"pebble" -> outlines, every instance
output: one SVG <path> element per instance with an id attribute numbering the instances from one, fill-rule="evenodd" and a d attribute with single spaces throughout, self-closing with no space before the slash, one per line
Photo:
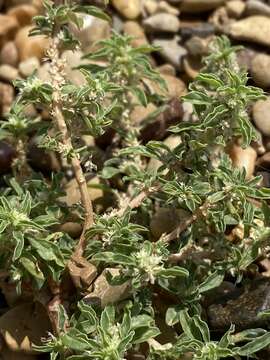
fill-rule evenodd
<path id="1" fill-rule="evenodd" d="M 3 347 L 5 348 L 1 350 L 1 355 L 0 359 L 3 360 L 38 360 L 38 357 L 34 355 L 25 354 L 19 353 L 21 352 L 16 352 L 12 351 L 6 347 Z"/>
<path id="2" fill-rule="evenodd" d="M 69 221 L 65 223 L 60 225 L 57 229 L 57 231 L 61 232 L 66 233 L 71 237 L 75 239 L 79 237 L 82 231 L 82 225 L 78 222 Z"/>
<path id="3" fill-rule="evenodd" d="M 190 55 L 195 56 L 203 56 L 207 54 L 208 54 L 208 46 L 211 39 L 211 37 L 209 38 L 202 38 L 198 36 L 193 36 L 185 43 L 185 47 L 186 47 Z"/>
<path id="4" fill-rule="evenodd" d="M 3 64 L 7 64 L 15 67 L 17 66 L 19 57 L 18 56 L 18 51 L 16 46 L 14 42 L 13 41 L 9 41 L 5 43 L 0 52 L 0 63 Z"/>
<path id="5" fill-rule="evenodd" d="M 17 68 L 7 64 L 2 64 L 4 65 L 0 65 L 0 80 L 2 80 L 11 83 L 18 78 L 18 70 Z"/>
<path id="6" fill-rule="evenodd" d="M 237 52 L 237 61 L 240 67 L 244 68 L 250 71 L 251 71 L 252 63 L 254 57 L 259 53 L 252 48 L 251 48 L 247 45 Z"/>
<path id="7" fill-rule="evenodd" d="M 9 172 L 10 171 L 12 162 L 15 156 L 15 151 L 13 147 L 6 142 L 2 141 L 0 141 L 0 174 L 2 175 Z"/>
<path id="8" fill-rule="evenodd" d="M 240 18 L 244 12 L 246 7 L 246 3 L 240 0 L 233 0 L 226 3 L 226 9 L 229 16 L 230 17 L 236 18 Z"/>
<path id="9" fill-rule="evenodd" d="M 183 63 L 183 68 L 189 79 L 194 80 L 198 75 L 202 66 L 201 60 L 197 57 L 191 56 L 187 56 L 189 57 L 184 58 Z"/>
<path id="10" fill-rule="evenodd" d="M 270 70 L 269 72 L 270 66 L 270 56 L 266 54 L 257 54 L 253 59 L 251 63 L 251 74 L 253 79 L 257 86 L 261 87 L 265 89 L 270 87 Z"/>
<path id="11" fill-rule="evenodd" d="M 90 50 L 91 46 L 96 42 L 109 37 L 110 35 L 110 24 L 106 21 L 87 14 L 81 14 L 81 18 L 83 21 L 83 26 L 79 29 L 74 25 L 70 25 L 70 29 L 75 36 L 80 42 L 82 47 L 82 50 L 86 52 Z"/>
<path id="12" fill-rule="evenodd" d="M 149 115 L 156 110 L 156 106 L 154 104 L 150 103 L 145 107 L 141 105 L 139 105 L 135 106 L 130 115 L 130 119 L 133 124 L 137 124 L 138 125 Z"/>
<path id="13" fill-rule="evenodd" d="M 175 97 L 168 102 L 168 106 L 165 110 L 155 117 L 148 123 L 143 127 L 140 134 L 140 138 L 145 142 L 152 140 L 161 140 L 165 138 L 168 133 L 167 129 L 171 126 L 182 121 L 183 113 L 183 109 L 182 104 L 179 100 L 179 97 Z"/>
<path id="14" fill-rule="evenodd" d="M 49 40 L 43 36 L 39 36 L 29 37 L 29 32 L 32 28 L 29 26 L 25 26 L 20 29 L 16 35 L 15 39 L 15 43 L 17 47 L 19 54 L 20 60 L 23 61 L 29 58 L 34 57 L 38 58 L 41 61 L 44 56 L 47 48 L 49 44 Z"/>
<path id="15" fill-rule="evenodd" d="M 162 65 L 158 67 L 157 66 L 157 70 L 162 74 L 167 75 L 176 76 L 176 71 L 175 67 L 170 64 L 169 64 L 166 63 Z"/>
<path id="16" fill-rule="evenodd" d="M 187 39 L 191 37 L 192 36 L 197 36 L 202 38 L 209 37 L 209 36 L 214 35 L 215 31 L 214 25 L 209 23 L 203 22 L 188 21 L 183 22 L 183 20 L 180 25 L 181 35 L 182 39 Z"/>
<path id="17" fill-rule="evenodd" d="M 112 4 L 119 13 L 126 18 L 131 20 L 134 19 L 135 19 L 140 15 L 141 11 L 141 5 L 140 0 L 134 0 L 130 1 L 124 0 L 112 0 Z"/>
<path id="18" fill-rule="evenodd" d="M 250 146 L 246 147 L 245 149 L 235 144 L 229 149 L 229 154 L 232 160 L 234 166 L 240 169 L 244 167 L 246 170 L 246 178 L 249 179 L 251 178 L 254 172 L 255 168 L 255 163 L 257 158 L 257 154 L 255 150 Z"/>
<path id="19" fill-rule="evenodd" d="M 270 18 L 265 16 L 259 15 L 254 15 L 256 16 L 251 16 L 239 21 L 234 22 L 228 25 L 228 31 L 230 35 L 234 38 L 238 40 L 242 40 L 254 42 L 263 45 L 270 46 Z"/>
<path id="20" fill-rule="evenodd" d="M 18 21 L 12 16 L 0 14 L 0 47 L 8 40 L 14 36 L 19 26 Z"/>
<path id="21" fill-rule="evenodd" d="M 151 233 L 155 240 L 159 239 L 160 238 L 162 234 L 164 234 L 168 233 L 172 231 L 183 221 L 190 217 L 190 213 L 187 211 L 182 209 L 168 208 L 159 208 L 156 212 L 152 218 L 150 222 L 150 229 Z"/>
<path id="22" fill-rule="evenodd" d="M 111 276 L 116 276 L 120 273 L 119 269 L 115 268 L 111 268 L 109 269 L 105 269 L 98 278 L 94 281 L 94 291 L 88 295 L 83 298 L 83 301 L 88 304 L 101 306 L 103 308 L 109 304 L 113 304 L 125 299 L 130 296 L 130 283 L 126 282 L 120 285 L 113 285 L 115 286 L 109 284 L 106 278 L 106 272 L 110 272 Z"/>
<path id="23" fill-rule="evenodd" d="M 172 150 L 176 148 L 177 146 L 181 144 L 181 137 L 176 135 L 170 135 L 170 136 L 166 138 L 163 142 L 166 146 L 168 146 L 170 150 Z M 156 171 L 163 163 L 159 160 L 154 158 L 151 158 L 148 164 L 147 169 Z M 167 168 L 164 173 L 165 175 L 168 171 L 168 170 Z"/>
<path id="24" fill-rule="evenodd" d="M 177 8 L 172 6 L 165 1 L 160 1 L 158 4 L 158 10 L 156 11 L 161 12 L 166 12 L 173 15 L 177 16 L 181 15 L 180 14 L 179 8 L 178 10 Z"/>
<path id="25" fill-rule="evenodd" d="M 68 262 L 67 267 L 72 280 L 74 285 L 77 289 L 85 289 L 90 287 L 97 275 L 97 270 L 95 266 L 82 257 L 74 257 L 76 258 L 71 258 Z"/>
<path id="26" fill-rule="evenodd" d="M 161 76 L 165 81 L 167 86 L 167 90 L 165 90 L 161 89 L 159 85 L 155 82 L 152 81 L 148 79 L 144 79 L 145 85 L 146 83 L 149 88 L 151 92 L 152 93 L 156 93 L 160 95 L 167 95 L 170 99 L 173 98 L 178 98 L 186 94 L 187 90 L 186 88 L 186 84 L 179 78 L 174 76 L 163 74 L 161 74 Z"/>
<path id="27" fill-rule="evenodd" d="M 180 5 L 180 9 L 182 12 L 195 13 L 199 13 L 205 11 L 209 11 L 214 9 L 224 4 L 225 0 L 183 0 Z"/>
<path id="28" fill-rule="evenodd" d="M 171 33 L 175 33 L 179 31 L 180 27 L 180 21 L 177 16 L 171 14 L 165 13 L 158 13 L 156 14 L 151 16 L 144 20 L 143 23 L 144 27 L 147 32 L 154 33 L 166 32 Z"/>
<path id="29" fill-rule="evenodd" d="M 253 109 L 253 120 L 257 128 L 262 134 L 266 136 L 270 136 L 270 97 L 269 97 L 265 100 L 259 100 L 254 104 Z"/>
<path id="30" fill-rule="evenodd" d="M 32 344 L 39 345 L 42 337 L 46 337 L 51 328 L 51 324 L 46 311 L 42 305 L 38 303 L 35 304 L 31 303 L 27 303 L 15 307 L 6 312 L 0 319 L 0 331 L 8 348 L 13 351 L 23 352 L 29 354 L 36 353 L 32 348 Z"/>
<path id="31" fill-rule="evenodd" d="M 123 27 L 123 31 L 124 33 L 133 37 L 135 38 L 131 41 L 131 45 L 134 47 L 137 47 L 148 44 L 148 41 L 144 32 L 144 30 L 137 22 L 133 21 L 128 21 L 124 23 Z"/>
<path id="32" fill-rule="evenodd" d="M 259 15 L 270 16 L 270 6 L 261 1 L 257 0 L 248 0 L 246 3 L 245 13 L 248 15 Z"/>
<path id="33" fill-rule="evenodd" d="M 39 68 L 40 64 L 38 58 L 34 57 L 30 57 L 32 58 L 29 58 L 19 64 L 19 71 L 22 76 L 26 78 L 27 77 L 29 76 Z"/>
<path id="34" fill-rule="evenodd" d="M 0 115 L 3 115 L 9 112 L 10 108 L 15 96 L 14 87 L 9 84 L 7 84 L 0 82 Z"/>
<path id="35" fill-rule="evenodd" d="M 76 179 L 71 179 L 67 184 L 65 188 L 66 194 L 65 196 L 61 197 L 61 201 L 66 202 L 67 206 L 71 206 L 80 202 L 81 198 L 80 192 L 78 186 Z M 88 191 L 91 199 L 93 202 L 103 197 L 103 190 L 99 188 L 89 187 L 88 187 Z M 98 177 L 94 177 L 86 183 L 89 185 L 99 185 L 101 182 Z"/>
<path id="36" fill-rule="evenodd" d="M 67 65 L 65 69 L 67 78 L 75 85 L 80 86 L 85 85 L 86 83 L 85 77 L 83 75 L 79 70 L 73 69 L 76 67 L 82 64 L 82 60 L 81 59 L 83 55 L 83 53 L 79 50 L 74 51 L 68 50 L 67 50 L 63 52 L 62 57 L 62 58 L 66 60 Z"/>
<path id="37" fill-rule="evenodd" d="M 265 170 L 270 169 L 270 152 L 266 152 L 266 153 L 259 157 L 258 158 L 256 162 L 256 167 L 261 170 Z"/>
<path id="38" fill-rule="evenodd" d="M 176 7 L 172 6 L 165 1 L 156 2 L 155 0 L 147 0 L 143 2 L 143 6 L 146 11 L 149 15 L 152 15 L 159 12 L 165 12 L 174 15 L 179 16 L 180 12 Z"/>
<path id="39" fill-rule="evenodd" d="M 184 47 L 179 44 L 180 39 L 179 36 L 176 36 L 172 39 L 168 39 L 158 38 L 154 39 L 153 44 L 153 45 L 157 46 L 161 48 L 159 52 L 163 59 L 171 64 L 176 68 L 179 70 L 181 69 L 182 61 L 183 57 L 187 55 L 187 51 Z"/>
<path id="40" fill-rule="evenodd" d="M 32 20 L 32 18 L 38 14 L 37 8 L 29 4 L 21 4 L 23 5 L 18 5 L 11 8 L 7 13 L 7 15 L 13 16 L 17 20 L 21 27 L 27 25 L 31 24 Z"/>

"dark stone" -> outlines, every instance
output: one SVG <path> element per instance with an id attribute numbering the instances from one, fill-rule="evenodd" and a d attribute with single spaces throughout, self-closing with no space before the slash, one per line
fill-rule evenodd
<path id="1" fill-rule="evenodd" d="M 210 325 L 212 329 L 222 331 L 228 329 L 232 323 L 235 325 L 237 330 L 240 330 L 249 328 L 264 327 L 270 321 L 259 316 L 259 313 L 270 308 L 270 278 L 262 278 L 260 279 L 254 279 L 251 285 L 244 286 L 242 293 L 235 298 L 223 302 L 221 298 L 216 304 L 213 304 L 207 308 L 207 312 Z"/>

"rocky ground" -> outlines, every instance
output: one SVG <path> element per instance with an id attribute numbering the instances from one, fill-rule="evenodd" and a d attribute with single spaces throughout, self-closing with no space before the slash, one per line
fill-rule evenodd
<path id="1" fill-rule="evenodd" d="M 159 115 L 156 120 L 157 126 L 154 132 L 146 129 L 142 134 L 143 140 L 162 139 L 169 147 L 177 145 L 178 137 L 166 136 L 166 129 L 172 122 L 181 118 L 188 119 L 191 115 L 190 105 L 183 103 L 180 109 L 174 100 L 186 93 L 189 82 L 196 77 L 202 65 L 201 60 L 208 50 L 208 45 L 215 34 L 227 34 L 234 44 L 241 44 L 244 48 L 238 53 L 239 63 L 248 69 L 251 84 L 263 88 L 266 93 L 270 87 L 270 1 L 256 0 L 130 0 L 112 0 L 109 8 L 113 21 L 113 28 L 135 37 L 133 43 L 134 47 L 147 43 L 159 46 L 160 50 L 153 56 L 152 61 L 158 68 L 168 86 L 168 98 L 172 105 L 171 110 Z M 47 78 L 48 65 L 43 62 L 48 40 L 40 37 L 28 38 L 32 17 L 43 11 L 41 0 L 0 0 L 0 119 L 8 112 L 16 94 L 12 83 L 15 79 L 28 77 L 35 69 L 42 80 Z M 43 336 L 48 327 L 48 320 L 45 313 L 43 323 L 40 315 L 41 309 L 33 309 L 26 305 L 18 305 L 6 313 L 6 299 L 9 304 L 14 304 L 13 294 L 6 289 L 5 296 L 0 298 L 0 309 L 4 314 L 0 319 L 0 328 L 4 336 L 0 358 L 7 360 L 33 360 L 42 358 L 32 354 L 31 342 Z M 270 187 L 270 95 L 265 101 L 259 100 L 250 111 L 250 115 L 260 135 L 260 139 L 244 150 L 236 144 L 229 150 L 235 166 L 245 167 L 249 178 L 256 174 L 263 175 L 263 186 Z M 69 79 L 80 86 L 84 80 L 80 73 L 72 68 L 80 64 L 83 53 L 89 52 L 95 41 L 108 37 L 112 26 L 104 21 L 85 16 L 84 27 L 77 34 L 82 44 L 82 49 L 75 52 L 66 51 L 63 55 L 67 61 Z M 52 153 L 48 154 L 36 149 L 34 135 L 28 157 L 33 168 L 46 174 L 60 170 L 61 166 L 58 158 Z M 170 210 L 163 209 L 151 220 L 151 230 L 154 238 L 159 238 L 162 233 L 174 228 L 175 224 Z M 3 175 L 9 172 L 12 159 L 14 155 L 12 147 L 0 141 L 0 174 Z M 92 138 L 85 137 L 84 141 L 94 152 L 94 159 L 98 167 L 106 156 L 105 151 L 104 139 L 100 139 L 96 144 Z M 104 304 L 115 294 L 111 291 L 104 276 L 100 275 L 98 279 L 100 286 L 96 286 L 96 293 L 102 289 L 102 294 L 94 294 L 101 297 Z M 65 200 L 68 205 L 76 203 L 79 198 L 79 193 L 75 180 L 71 179 L 66 185 L 67 193 Z M 138 105 L 132 114 L 132 121 L 140 124 L 148 114 L 156 108 L 151 104 L 146 108 Z M 102 206 L 103 190 L 99 188 L 93 188 L 89 190 L 97 211 Z M 63 224 L 61 229 L 66 231 L 75 238 L 81 230 L 80 225 L 72 221 Z M 29 105 L 27 112 L 32 117 L 40 115 L 46 119 L 47 113 L 39 114 L 37 109 Z M 270 266 L 266 260 L 263 265 L 269 276 Z M 154 168 L 160 165 L 152 160 L 148 167 Z M 96 177 L 89 181 L 96 184 L 101 181 Z M 88 3 L 103 3 L 98 0 L 94 1 L 89 0 Z M 118 296 L 123 289 L 116 289 Z M 35 315 L 38 311 L 38 321 L 35 321 Z M 169 220 L 160 222 L 160 218 Z"/>

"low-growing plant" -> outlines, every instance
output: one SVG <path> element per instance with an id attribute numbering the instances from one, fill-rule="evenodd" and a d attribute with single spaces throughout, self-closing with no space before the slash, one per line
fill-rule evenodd
<path id="1" fill-rule="evenodd" d="M 142 127 L 132 124 L 130 116 L 136 105 L 148 106 L 149 101 L 161 106 L 167 102 L 166 84 L 158 72 L 151 67 L 149 55 L 155 48 L 148 46 L 132 47 L 132 37 L 115 33 L 98 44 L 98 49 L 83 57 L 89 62 L 79 67 L 86 83 L 79 87 L 69 81 L 65 72 L 65 62 L 61 56 L 64 49 L 75 49 L 79 44 L 69 27 L 71 22 L 80 29 L 83 12 L 110 22 L 109 17 L 97 7 L 79 5 L 67 0 L 57 5 L 45 0 L 45 15 L 36 17 L 31 36 L 46 35 L 51 42 L 46 56 L 50 66 L 50 79 L 42 81 L 36 73 L 26 79 L 15 82 L 18 92 L 17 98 L 5 120 L 1 122 L 1 137 L 15 146 L 16 156 L 12 164 L 12 176 L 6 176 L 6 185 L 0 198 L 0 279 L 15 286 L 19 293 L 29 288 L 35 297 L 44 288 L 52 293 L 47 309 L 53 330 L 37 349 L 50 354 L 50 359 L 86 359 L 121 360 L 140 353 L 149 359 L 208 359 L 250 357 L 270 344 L 270 332 L 261 328 L 235 332 L 234 324 L 220 337 L 213 339 L 202 306 L 202 299 L 221 284 L 227 275 L 240 283 L 249 268 L 259 256 L 265 253 L 269 244 L 269 207 L 270 189 L 260 187 L 260 177 L 247 178 L 245 169 L 234 169 L 227 150 L 236 140 L 246 147 L 258 136 L 249 119 L 248 106 L 254 101 L 265 98 L 260 89 L 247 85 L 247 73 L 238 66 L 235 53 L 239 48 L 232 47 L 226 37 L 214 38 L 210 48 L 211 54 L 204 60 L 205 66 L 190 87 L 189 93 L 179 100 L 193 104 L 194 116 L 192 121 L 181 121 L 168 130 L 182 140 L 173 150 L 161 141 L 151 141 L 143 145 L 138 138 Z M 123 186 L 113 189 L 116 205 L 96 215 L 89 195 L 82 155 L 89 150 L 78 145 L 77 139 L 87 133 L 97 138 L 111 128 L 116 133 L 112 147 L 114 156 L 109 157 L 99 173 L 109 186 L 119 179 Z M 80 193 L 81 203 L 69 208 L 61 199 L 63 195 L 64 174 L 52 174 L 49 182 L 29 166 L 27 156 L 30 136 L 34 133 L 38 135 L 38 147 L 54 152 L 72 168 Z M 98 274 L 104 272 L 109 286 L 128 284 L 128 293 L 125 299 L 102 308 L 83 297 L 92 288 L 77 288 L 76 296 L 67 297 L 63 290 L 75 266 L 78 271 L 87 264 L 97 269 Z M 173 230 L 153 240 L 149 229 L 149 217 L 159 208 L 163 207 L 186 213 Z M 82 228 L 80 239 L 73 239 L 58 227 L 74 210 Z M 40 117 L 30 119 L 24 109 L 30 104 L 49 112 L 51 120 L 44 122 Z M 157 83 L 161 92 L 157 94 L 150 91 L 145 80 Z M 161 164 L 157 170 L 150 170 L 147 165 L 149 159 L 157 159 Z M 170 342 L 164 341 L 162 336 L 167 326 L 174 334 Z M 233 229 L 235 238 L 231 242 L 229 235 Z M 117 270 L 117 275 L 111 273 L 112 268 Z"/>

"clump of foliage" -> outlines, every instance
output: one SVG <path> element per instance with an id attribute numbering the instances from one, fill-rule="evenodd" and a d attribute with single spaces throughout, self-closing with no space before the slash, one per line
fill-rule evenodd
<path id="1" fill-rule="evenodd" d="M 16 82 L 19 94 L 6 120 L 1 123 L 1 136 L 17 146 L 17 156 L 12 166 L 13 176 L 6 178 L 7 185 L 0 199 L 0 256 L 1 276 L 15 286 L 18 292 L 31 289 L 34 296 L 43 289 L 50 289 L 53 299 L 47 307 L 54 331 L 38 349 L 50 353 L 50 359 L 83 359 L 120 360 L 141 352 L 149 359 L 179 359 L 189 355 L 194 359 L 217 359 L 252 355 L 270 344 L 270 333 L 263 329 L 250 329 L 236 333 L 233 324 L 220 339 L 212 339 L 201 302 L 207 292 L 219 286 L 228 274 L 239 283 L 251 264 L 265 251 L 269 236 L 269 208 L 266 200 L 270 198 L 270 191 L 259 186 L 260 177 L 246 179 L 245 170 L 234 169 L 226 149 L 238 136 L 246 147 L 257 136 L 249 121 L 247 109 L 251 102 L 264 97 L 262 90 L 247 85 L 247 74 L 237 66 L 235 51 L 226 37 L 216 38 L 212 44 L 213 51 L 205 60 L 205 67 L 190 87 L 190 91 L 182 100 L 193 103 L 195 122 L 180 122 L 169 130 L 181 137 L 181 143 L 173 149 L 158 141 L 151 141 L 142 146 L 138 139 L 140 128 L 134 127 L 130 121 L 130 114 L 137 102 L 146 107 L 148 102 L 163 103 L 167 97 L 149 93 L 144 78 L 157 82 L 166 95 L 166 87 L 158 72 L 151 67 L 148 55 L 155 49 L 149 46 L 132 48 L 130 37 L 113 33 L 111 37 L 101 42 L 97 51 L 85 56 L 89 63 L 80 67 L 86 84 L 78 88 L 67 79 L 61 53 L 64 49 L 74 49 L 78 44 L 69 29 L 70 22 L 81 27 L 81 13 L 87 13 L 109 21 L 108 16 L 98 8 L 91 6 L 81 6 L 66 2 L 57 6 L 45 0 L 46 14 L 35 18 L 36 26 L 30 35 L 44 35 L 52 39 L 48 54 L 51 78 L 45 83 L 34 74 L 27 79 Z M 117 176 L 126 184 L 127 191 L 114 190 L 119 205 L 99 215 L 93 213 L 81 158 L 85 149 L 77 146 L 76 138 L 86 133 L 98 138 L 110 126 L 117 132 L 118 138 L 115 156 L 106 162 L 100 174 L 108 181 Z M 62 224 L 69 212 L 74 211 L 60 201 L 63 191 L 62 175 L 53 175 L 49 183 L 29 167 L 26 155 L 30 133 L 38 130 L 39 146 L 56 152 L 72 167 L 81 195 L 81 203 L 75 208 L 83 227 L 80 238 L 74 240 L 66 233 L 57 231 L 57 224 Z M 63 289 L 70 266 L 85 267 L 85 262 L 96 266 L 100 274 L 105 268 L 110 286 L 129 284 L 129 291 L 126 300 L 102 308 L 87 303 L 79 287 L 76 299 L 63 301 Z M 187 216 L 170 234 L 164 234 L 154 242 L 149 232 L 149 219 L 140 220 L 144 214 L 154 212 L 157 206 L 186 211 Z M 51 113 L 51 122 L 27 118 L 23 109 L 31 103 Z M 164 343 L 157 318 L 174 333 L 173 341 Z M 157 171 L 150 171 L 147 167 L 148 158 L 159 160 L 162 164 Z M 228 229 L 241 229 L 240 233 L 234 242 L 228 240 Z M 108 270 L 117 268 L 118 274 L 113 276 Z"/>

